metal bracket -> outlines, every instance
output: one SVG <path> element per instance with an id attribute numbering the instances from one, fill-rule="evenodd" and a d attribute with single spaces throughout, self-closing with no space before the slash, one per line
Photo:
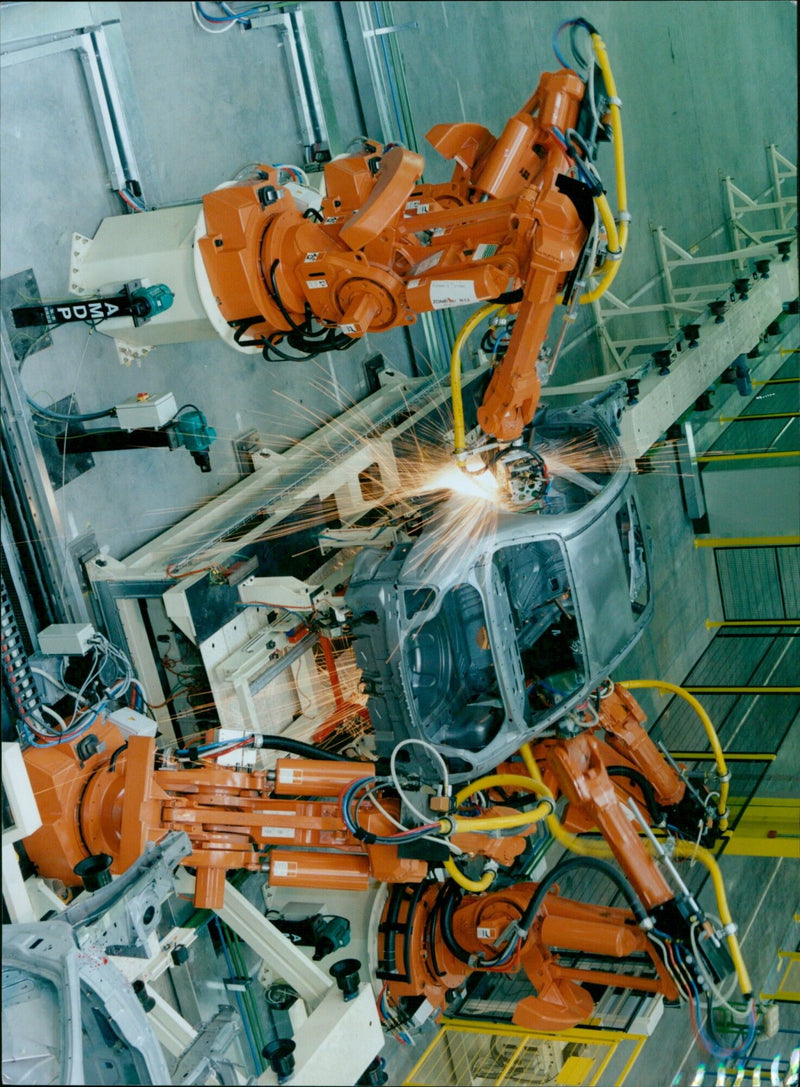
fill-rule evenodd
<path id="1" fill-rule="evenodd" d="M 105 25 L 96 25 L 39 37 L 28 37 L 6 46 L 0 62 L 4 67 L 65 51 L 76 50 L 83 67 L 107 167 L 110 186 L 117 191 L 127 189 L 132 183 L 138 190 L 137 195 L 141 194 L 140 176 L 119 87 L 111 60 Z"/>
<path id="2" fill-rule="evenodd" d="M 218 1011 L 180 1057 L 173 1073 L 173 1082 L 189 1086 L 195 1084 L 206 1082 L 209 1072 L 215 1072 L 220 1082 L 225 1085 L 240 1083 L 235 1067 L 231 1061 L 221 1057 L 238 1033 L 240 1024 L 232 1006 L 220 1006 Z"/>

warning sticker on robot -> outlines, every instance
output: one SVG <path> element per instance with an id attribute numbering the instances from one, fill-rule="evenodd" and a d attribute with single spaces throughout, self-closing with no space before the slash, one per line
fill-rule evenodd
<path id="1" fill-rule="evenodd" d="M 474 284 L 470 281 L 452 280 L 438 280 L 431 283 L 430 288 L 430 298 L 431 304 L 434 309 L 446 308 L 460 305 L 471 304 L 477 301 Z"/>
<path id="2" fill-rule="evenodd" d="M 327 288 L 328 286 L 327 280 L 320 278 L 321 279 L 310 280 L 306 282 L 307 289 L 314 289 Z"/>
<path id="3" fill-rule="evenodd" d="M 297 867 L 296 863 L 282 860 L 274 860 L 271 865 L 270 872 L 271 876 L 276 877 L 288 877 L 295 874 Z"/>
<path id="4" fill-rule="evenodd" d="M 263 837 L 287 839 L 294 839 L 295 835 L 295 829 L 288 827 L 261 826 L 261 833 Z"/>
<path id="5" fill-rule="evenodd" d="M 281 767 L 278 771 L 278 782 L 292 784 L 302 782 L 302 771 L 287 767 Z"/>
<path id="6" fill-rule="evenodd" d="M 310 252 L 305 255 L 304 261 L 305 263 L 316 262 L 320 257 L 320 252 Z"/>

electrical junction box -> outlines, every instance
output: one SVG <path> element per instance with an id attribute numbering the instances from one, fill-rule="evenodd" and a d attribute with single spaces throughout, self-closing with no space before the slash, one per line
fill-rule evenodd
<path id="1" fill-rule="evenodd" d="M 90 649 L 90 639 L 94 637 L 96 632 L 92 624 L 71 623 L 73 624 L 54 624 L 47 627 L 38 634 L 38 640 L 41 653 L 48 655 L 84 656 Z"/>
<path id="2" fill-rule="evenodd" d="M 123 708 L 106 715 L 106 720 L 115 725 L 126 739 L 131 736 L 139 736 L 156 737 L 158 722 L 132 709 Z"/>
<path id="3" fill-rule="evenodd" d="M 159 396 L 152 396 L 148 393 L 140 393 L 116 405 L 115 409 L 120 428 L 130 430 L 147 427 L 160 427 L 173 419 L 177 411 L 177 406 L 174 394 L 166 393 Z"/>

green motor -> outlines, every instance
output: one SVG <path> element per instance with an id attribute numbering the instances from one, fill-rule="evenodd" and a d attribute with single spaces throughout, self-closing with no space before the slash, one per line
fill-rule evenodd
<path id="1" fill-rule="evenodd" d="M 193 408 L 181 414 L 174 423 L 170 424 L 171 448 L 184 447 L 190 452 L 195 462 L 200 468 L 202 472 L 211 472 L 210 458 L 208 450 L 216 438 L 215 428 L 209 425 L 203 412 L 198 409 Z"/>

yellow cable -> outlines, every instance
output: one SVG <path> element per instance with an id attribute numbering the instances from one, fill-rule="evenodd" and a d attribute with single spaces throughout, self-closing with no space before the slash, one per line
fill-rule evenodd
<path id="1" fill-rule="evenodd" d="M 492 869 L 486 870 L 480 880 L 472 880 L 467 877 L 459 870 L 451 856 L 444 863 L 444 867 L 454 881 L 465 890 L 475 893 L 479 893 L 487 889 L 494 880 L 496 872 Z"/>
<path id="2" fill-rule="evenodd" d="M 542 783 L 522 775 L 508 774 L 497 774 L 487 775 L 470 783 L 459 791 L 454 798 L 457 806 L 476 793 L 485 789 L 496 787 L 505 787 L 523 789 L 552 800 L 552 795 L 549 789 Z"/>
<path id="3" fill-rule="evenodd" d="M 546 824 L 553 838 L 565 848 L 578 855 L 596 857 L 606 859 L 613 854 L 606 842 L 591 842 L 581 839 L 565 829 L 554 813 L 546 816 Z M 544 784 L 536 761 L 529 744 L 524 744 L 520 749 L 524 762 L 532 779 L 539 784 Z"/>
<path id="4" fill-rule="evenodd" d="M 481 832 L 511 828 L 528 825 L 538 822 L 547 816 L 552 809 L 552 795 L 545 785 L 522 775 L 502 774 L 494 774 L 478 779 L 462 789 L 455 795 L 455 805 L 459 805 L 476 792 L 494 787 L 522 788 L 546 798 L 550 803 L 542 804 L 528 812 L 521 812 L 506 816 L 485 816 L 470 818 L 451 817 L 455 832 Z"/>
<path id="5" fill-rule="evenodd" d="M 580 297 L 580 303 L 585 304 L 595 301 L 605 293 L 617 275 L 628 242 L 629 225 L 623 139 L 620 108 L 616 101 L 612 101 L 609 107 L 610 112 L 614 153 L 619 225 L 619 232 L 615 226 L 610 230 L 608 219 L 613 220 L 605 195 L 601 193 L 595 200 L 607 233 L 609 252 L 620 252 L 616 259 L 606 259 L 598 273 L 603 276 L 597 286 Z M 602 73 L 608 95 L 613 100 L 617 99 L 617 91 L 605 44 L 598 33 L 591 35 L 597 61 Z"/>
<path id="6" fill-rule="evenodd" d="M 484 832 L 511 828 L 532 824 L 543 819 L 551 809 L 552 804 L 542 804 L 530 812 L 519 812 L 512 816 L 466 818 L 450 817 L 454 832 Z M 468 797 L 483 789 L 506 786 L 524 789 L 542 796 L 552 801 L 552 795 L 544 784 L 521 775 L 497 774 L 482 777 L 461 789 L 455 796 L 456 805 L 463 803 Z M 494 879 L 495 873 L 491 869 L 485 872 L 479 881 L 471 880 L 460 871 L 452 858 L 448 858 L 443 865 L 453 879 L 464 889 L 477 894 L 488 888 Z M 442 830 L 447 829 L 447 822 L 442 820 Z"/>
<path id="7" fill-rule="evenodd" d="M 500 304 L 489 304 L 482 307 L 468 318 L 457 335 L 451 354 L 450 379 L 452 397 L 454 442 L 454 451 L 456 455 L 464 453 L 466 449 L 466 438 L 461 381 L 461 349 L 466 340 L 478 324 L 487 316 L 503 308 Z"/>
<path id="8" fill-rule="evenodd" d="M 677 840 L 675 844 L 675 856 L 695 858 L 705 865 L 712 878 L 720 919 L 725 927 L 733 923 L 727 901 L 722 875 L 715 858 L 707 849 L 694 843 Z M 572 852 L 580 855 L 607 858 L 615 856 L 607 843 L 583 841 L 565 829 L 556 816 L 547 817 L 547 825 L 555 840 Z M 748 998 L 752 991 L 751 983 L 735 933 L 728 933 L 727 938 L 742 994 Z M 519 750 L 534 781 L 542 782 L 542 778 L 529 744 L 525 744 Z"/>
<path id="9" fill-rule="evenodd" d="M 664 681 L 652 680 L 621 681 L 620 686 L 630 690 L 643 689 L 657 689 L 670 692 L 684 699 L 695 711 L 703 724 L 713 751 L 720 780 L 720 795 L 718 805 L 718 814 L 720 822 L 720 830 L 724 831 L 728 829 L 727 806 L 729 787 L 727 767 L 721 745 L 715 729 L 706 711 L 694 696 L 680 686 Z"/>
<path id="10" fill-rule="evenodd" d="M 699 860 L 708 870 L 712 878 L 720 919 L 725 927 L 733 924 L 726 896 L 723 879 L 719 866 L 713 854 L 705 848 L 692 843 L 678 840 L 675 844 L 675 855 Z M 742 994 L 748 1000 L 753 992 L 750 979 L 735 932 L 728 932 L 727 938 Z"/>

